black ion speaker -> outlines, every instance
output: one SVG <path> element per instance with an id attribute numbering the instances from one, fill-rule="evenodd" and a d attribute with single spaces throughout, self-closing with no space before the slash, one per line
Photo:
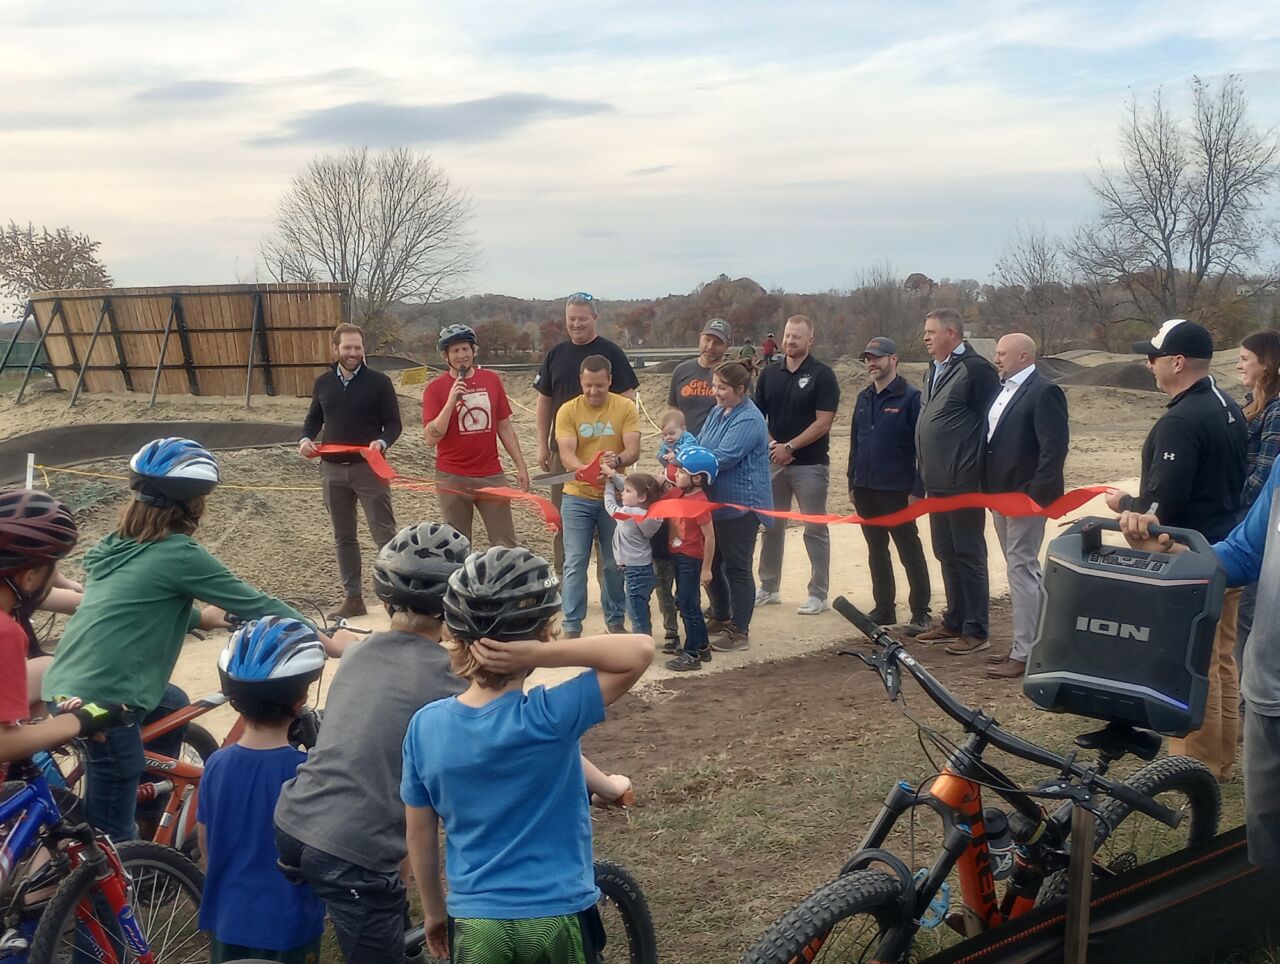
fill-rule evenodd
<path id="1" fill-rule="evenodd" d="M 1170 554 L 1103 545 L 1101 532 L 1119 530 L 1116 519 L 1087 518 L 1078 521 L 1049 544 L 1045 561 L 1040 626 L 1024 677 L 1024 693 L 1041 708 L 1134 725 L 1177 737 L 1201 726 L 1208 688 L 1207 674 L 1225 587 L 1225 576 L 1207 540 L 1195 530 L 1155 528 L 1152 533 L 1166 532 L 1191 551 Z"/>

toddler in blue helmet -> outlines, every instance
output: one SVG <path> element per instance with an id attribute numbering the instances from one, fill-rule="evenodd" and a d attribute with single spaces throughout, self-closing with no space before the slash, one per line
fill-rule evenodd
<path id="1" fill-rule="evenodd" d="M 715 537 L 709 506 L 706 512 L 668 520 L 669 547 L 675 567 L 677 604 L 685 627 L 685 642 L 683 648 L 669 643 L 663 650 L 675 657 L 666 663 L 667 668 L 679 672 L 699 670 L 711 657 L 707 625 L 701 607 L 701 587 L 710 582 L 712 561 L 715 553 Z M 675 483 L 683 501 L 688 504 L 709 503 L 704 489 L 715 481 L 720 467 L 716 455 L 706 447 L 687 445 L 677 451 L 674 463 L 677 469 Z"/>
<path id="2" fill-rule="evenodd" d="M 291 884 L 278 869 L 272 817 L 283 783 L 293 778 L 307 755 L 289 743 L 289 729 L 305 703 L 309 687 L 320 677 L 326 656 L 323 644 L 312 628 L 294 619 L 269 616 L 242 626 L 231 637 L 218 660 L 223 692 L 245 721 L 246 731 L 237 744 L 218 750 L 209 759 L 201 782 L 197 813 L 199 843 L 207 868 L 200 912 L 200 927 L 211 935 L 210 963 L 256 959 L 312 964 L 319 960 L 325 908 L 310 887 Z"/>

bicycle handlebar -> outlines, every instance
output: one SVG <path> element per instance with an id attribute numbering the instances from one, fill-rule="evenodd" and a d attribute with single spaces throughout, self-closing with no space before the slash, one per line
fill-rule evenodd
<path id="1" fill-rule="evenodd" d="M 1180 823 L 1181 815 L 1148 796 L 1120 782 L 1108 779 L 1068 759 L 1002 729 L 994 719 L 960 702 L 897 641 L 844 597 L 839 595 L 832 603 L 833 608 L 857 628 L 883 651 L 878 658 L 868 658 L 869 663 L 880 673 L 888 691 L 895 699 L 898 687 L 896 672 L 898 666 L 903 667 L 942 710 L 971 733 L 977 733 L 995 747 L 1010 754 L 1081 779 L 1088 787 L 1097 789 L 1130 807 L 1174 828 Z"/>

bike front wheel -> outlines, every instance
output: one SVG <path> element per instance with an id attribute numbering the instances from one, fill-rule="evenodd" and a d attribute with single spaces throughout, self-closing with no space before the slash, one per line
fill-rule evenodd
<path id="1" fill-rule="evenodd" d="M 657 964 L 658 957 L 656 937 L 648 904 L 637 882 L 628 871 L 613 862 L 601 860 L 595 862 L 595 881 L 602 894 L 597 906 L 606 935 L 604 958 L 610 964 L 616 962 L 631 964 Z"/>
<path id="2" fill-rule="evenodd" d="M 901 923 L 899 905 L 902 885 L 899 880 L 880 871 L 865 869 L 844 875 L 819 888 L 775 923 L 743 958 L 742 964 L 804 964 L 880 961 L 877 951 L 887 930 Z"/>
<path id="3" fill-rule="evenodd" d="M 206 960 L 209 952 L 207 936 L 199 930 L 198 915 L 204 877 L 196 865 L 172 849 L 148 842 L 134 841 L 121 844 L 116 850 L 131 881 L 127 894 L 134 917 L 157 962 Z M 82 960 L 126 962 L 137 961 L 137 950 L 129 943 L 97 881 L 95 868 L 87 862 L 74 870 L 59 887 L 44 910 L 32 940 L 28 958 L 30 964 L 54 964 Z"/>

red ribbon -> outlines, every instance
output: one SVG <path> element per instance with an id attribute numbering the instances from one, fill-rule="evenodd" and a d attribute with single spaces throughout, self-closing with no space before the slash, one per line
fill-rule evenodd
<path id="1" fill-rule="evenodd" d="M 1111 490 L 1112 486 L 1090 485 L 1072 489 L 1044 508 L 1024 493 L 972 493 L 950 496 L 936 496 L 919 499 L 898 512 L 871 518 L 856 515 L 812 514 L 698 500 L 666 499 L 654 503 L 644 517 L 620 514 L 615 518 L 633 521 L 647 519 L 696 518 L 716 509 L 727 508 L 749 511 L 768 517 L 817 524 L 854 524 L 892 527 L 916 520 L 924 515 L 962 509 L 983 508 L 1012 517 L 1042 516 L 1049 519 L 1057 519 Z M 316 454 L 360 454 L 380 478 L 405 488 L 484 496 L 528 503 L 536 509 L 548 527 L 557 531 L 562 528 L 562 520 L 553 503 L 543 496 L 506 486 L 484 486 L 463 490 L 442 486 L 431 480 L 399 476 L 378 449 L 351 445 L 324 444 L 317 447 Z M 580 481 L 600 487 L 602 451 L 588 464 L 577 470 L 575 477 Z"/>

